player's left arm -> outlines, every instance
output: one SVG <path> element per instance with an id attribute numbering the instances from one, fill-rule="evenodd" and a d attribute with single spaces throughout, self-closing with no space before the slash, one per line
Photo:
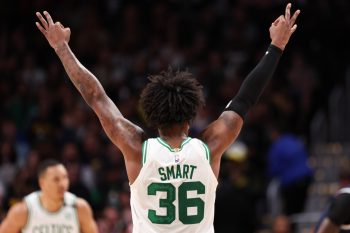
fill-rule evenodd
<path id="1" fill-rule="evenodd" d="M 77 209 L 80 227 L 82 233 L 98 233 L 98 230 L 97 225 L 94 219 L 92 210 L 90 206 L 87 201 L 81 198 L 78 198 L 77 201 L 76 206 L 77 204 Z"/>
<path id="2" fill-rule="evenodd" d="M 271 25 L 269 30 L 270 32 L 271 43 L 266 53 L 257 65 L 247 76 L 241 86 L 236 96 L 230 101 L 225 110 L 218 119 L 209 125 L 201 134 L 201 139 L 208 144 L 211 154 L 212 161 L 211 162 L 214 173 L 217 175 L 220 165 L 221 156 L 228 147 L 237 137 L 242 127 L 244 118 L 249 109 L 256 103 L 272 76 L 276 68 L 283 51 L 291 36 L 297 28 L 295 22 L 300 12 L 298 9 L 291 17 L 290 13 L 291 5 L 290 3 L 286 5 L 285 14 L 278 17 Z"/>

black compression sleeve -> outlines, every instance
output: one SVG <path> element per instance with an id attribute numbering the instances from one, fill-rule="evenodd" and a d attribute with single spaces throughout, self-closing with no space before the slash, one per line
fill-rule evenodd
<path id="1" fill-rule="evenodd" d="M 278 64 L 280 58 L 282 54 L 282 50 L 275 46 L 271 44 L 268 49 L 264 56 L 252 71 L 248 75 L 243 82 L 237 94 L 229 103 L 226 107 L 224 111 L 234 111 L 238 114 L 243 118 L 244 118 L 249 109 L 257 102 L 265 87 L 273 75 Z"/>

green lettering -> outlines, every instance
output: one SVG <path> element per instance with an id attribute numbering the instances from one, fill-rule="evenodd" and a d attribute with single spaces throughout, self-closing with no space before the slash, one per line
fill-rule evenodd
<path id="1" fill-rule="evenodd" d="M 199 194 L 205 194 L 205 187 L 202 182 L 196 181 L 198 182 L 184 182 L 176 189 L 174 185 L 170 183 L 151 183 L 148 187 L 148 195 L 156 195 L 157 192 L 162 192 L 166 193 L 166 199 L 159 199 L 159 207 L 166 209 L 166 215 L 157 215 L 157 210 L 149 209 L 148 212 L 148 217 L 152 223 L 161 224 L 171 224 L 176 218 L 176 212 L 178 212 L 178 219 L 184 224 L 197 224 L 201 222 L 204 218 L 205 202 L 199 197 L 188 197 L 188 191 L 195 191 Z M 195 208 L 197 211 L 197 213 L 193 215 L 188 213 L 189 208 Z M 178 201 L 178 205 L 174 205 L 174 201 Z"/>
<path id="2" fill-rule="evenodd" d="M 167 172 L 167 179 L 169 180 L 171 178 L 175 178 L 174 166 L 170 166 L 172 167 L 168 167 L 166 168 Z"/>
<path id="3" fill-rule="evenodd" d="M 158 169 L 159 175 L 162 177 L 160 178 L 163 182 L 164 181 L 167 179 L 166 176 L 165 172 L 163 167 L 161 167 Z"/>
<path id="4" fill-rule="evenodd" d="M 189 166 L 186 164 L 183 166 L 183 178 L 189 179 L 188 178 Z"/>
<path id="5" fill-rule="evenodd" d="M 177 165 L 176 178 L 182 178 L 181 170 L 181 166 L 179 165 Z"/>
<path id="6" fill-rule="evenodd" d="M 194 169 L 198 168 L 196 167 L 198 166 L 190 165 L 191 169 L 190 178 L 191 180 L 193 175 Z"/>

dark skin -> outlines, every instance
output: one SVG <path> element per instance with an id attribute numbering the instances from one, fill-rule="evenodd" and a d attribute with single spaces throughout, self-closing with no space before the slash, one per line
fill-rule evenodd
<path id="1" fill-rule="evenodd" d="M 329 218 L 325 218 L 322 222 L 320 227 L 318 231 L 316 232 L 319 233 L 339 233 L 340 229 L 340 227 L 332 222 Z"/>
<path id="2" fill-rule="evenodd" d="M 146 137 L 142 129 L 125 118 L 110 98 L 106 95 L 105 91 L 96 77 L 80 63 L 71 50 L 68 44 L 70 37 L 70 29 L 65 27 L 59 22 L 54 22 L 48 12 L 44 11 L 45 19 L 38 11 L 36 14 L 40 22 L 35 23 L 45 37 L 60 59 L 68 75 L 89 106 L 94 110 L 100 121 L 104 130 L 112 142 L 120 149 L 124 156 L 127 173 L 130 184 L 134 182 L 138 175 L 141 169 L 142 149 L 142 144 Z M 200 139 L 204 141 L 209 147 L 212 159 L 211 164 L 213 171 L 217 178 L 219 173 L 221 156 L 237 137 L 243 125 L 243 119 L 236 113 L 232 111 L 225 111 L 200 134 Z M 291 18 L 290 12 L 291 4 L 286 5 L 285 14 L 280 16 L 271 24 L 270 31 L 271 44 L 283 50 L 288 42 L 290 37 L 296 29 L 295 21 L 300 12 L 298 9 Z M 158 129 L 159 134 L 168 144 L 174 148 L 180 147 L 181 142 L 188 136 L 189 126 L 189 122 L 184 122 L 170 126 L 171 130 Z"/>

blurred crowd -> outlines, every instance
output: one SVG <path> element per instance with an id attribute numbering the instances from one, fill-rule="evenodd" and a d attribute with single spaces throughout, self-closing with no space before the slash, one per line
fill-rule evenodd
<path id="1" fill-rule="evenodd" d="M 147 127 L 138 105 L 139 93 L 147 82 L 147 75 L 156 74 L 170 66 L 176 69 L 186 69 L 193 72 L 204 88 L 206 104 L 192 123 L 191 133 L 193 137 L 220 114 L 229 100 L 235 95 L 243 79 L 263 55 L 270 42 L 268 29 L 272 21 L 283 13 L 286 2 L 279 0 L 218 0 L 214 1 L 196 0 L 146 0 L 138 1 L 116 0 L 63 0 L 59 1 L 45 0 L 31 1 L 0 1 L 0 220 L 11 205 L 27 194 L 37 189 L 36 172 L 38 163 L 46 158 L 57 158 L 67 166 L 71 183 L 70 191 L 86 199 L 92 206 L 101 232 L 108 233 L 131 232 L 131 217 L 129 203 L 129 189 L 122 154 L 106 137 L 97 118 L 70 82 L 58 58 L 35 26 L 35 12 L 47 10 L 54 19 L 71 28 L 72 32 L 70 46 L 82 63 L 96 75 L 109 95 L 126 118 L 139 125 L 151 136 L 155 135 L 154 130 Z M 255 107 L 249 112 L 239 140 L 247 147 L 243 156 L 224 156 L 218 187 L 218 203 L 233 207 L 216 210 L 224 217 L 215 220 L 216 228 L 223 226 L 220 232 L 253 232 L 264 227 L 263 216 L 269 211 L 266 205 L 266 189 L 272 177 L 268 170 L 269 164 L 268 155 L 273 142 L 273 129 L 278 128 L 298 139 L 302 140 L 306 147 L 302 154 L 307 156 L 307 147 L 310 142 L 308 126 L 316 110 L 326 105 L 328 93 L 334 84 L 342 82 L 347 65 L 349 48 L 343 47 L 347 37 L 344 27 L 350 27 L 350 18 L 346 9 L 350 9 L 350 2 L 345 0 L 327 1 L 298 0 L 293 2 L 292 10 L 301 9 L 302 13 L 297 22 L 298 28 L 287 47 L 272 81 Z M 232 231 L 224 230 L 228 221 Z"/>

